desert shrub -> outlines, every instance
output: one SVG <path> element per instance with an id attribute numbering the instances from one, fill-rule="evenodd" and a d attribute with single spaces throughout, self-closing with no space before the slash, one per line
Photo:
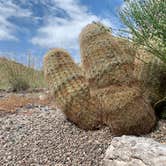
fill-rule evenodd
<path id="1" fill-rule="evenodd" d="M 6 85 L 2 87 L 9 88 L 13 91 L 17 91 L 26 90 L 29 88 L 33 89 L 34 88 L 41 88 L 45 86 L 45 83 L 43 77 L 43 72 L 41 71 L 36 70 L 32 68 L 28 67 L 25 66 L 16 62 L 3 58 L 2 60 L 1 58 L 0 67 L 1 65 L 0 69 L 2 81 L 1 82 L 0 80 L 1 84 L 6 84 Z"/>
<path id="2" fill-rule="evenodd" d="M 132 35 L 132 40 L 139 45 L 143 46 L 145 49 L 154 55 L 159 58 L 165 63 L 166 63 L 166 32 L 165 34 L 166 28 L 166 1 L 164 0 L 126 0 L 123 7 L 120 10 L 119 14 L 122 21 L 127 27 L 129 31 L 124 31 L 128 33 L 128 35 L 126 36 Z"/>
<path id="3" fill-rule="evenodd" d="M 17 64 L 9 60 L 4 59 L 2 63 L 1 64 L 1 70 L 4 74 L 5 76 L 6 82 L 12 91 L 14 91 L 25 90 L 29 88 L 30 86 L 29 87 L 28 75 L 26 75 L 26 72 L 24 68 L 23 70 L 23 66 Z"/>
<path id="4" fill-rule="evenodd" d="M 9 82 L 11 86 L 12 91 L 16 91 L 27 90 L 29 87 L 29 85 L 27 81 L 21 77 L 17 77 L 14 79 L 10 80 L 10 82 Z"/>

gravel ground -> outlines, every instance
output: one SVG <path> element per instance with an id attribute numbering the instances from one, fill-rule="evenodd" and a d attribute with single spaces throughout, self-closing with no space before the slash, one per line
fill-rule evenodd
<path id="1" fill-rule="evenodd" d="M 6 165 L 13 166 L 19 165 L 20 166 L 27 166 L 32 165 L 39 166 L 80 166 L 78 165 L 87 166 L 95 166 L 102 165 L 102 159 L 106 150 L 110 143 L 112 138 L 111 133 L 107 127 L 100 130 L 94 131 L 84 131 L 78 128 L 74 125 L 66 120 L 60 110 L 50 110 L 47 108 L 35 108 L 36 111 L 29 109 L 28 113 L 23 110 L 18 112 L 17 114 L 7 115 L 0 118 L 0 165 L 2 166 Z"/>
<path id="2" fill-rule="evenodd" d="M 30 106 L 23 108 L 19 109 L 16 113 L 12 114 L 7 114 L 3 116 L 0 116 L 0 166 L 43 166 L 103 166 L 102 160 L 104 156 L 106 149 L 110 145 L 112 137 L 111 133 L 108 127 L 105 127 L 102 129 L 94 131 L 85 131 L 78 128 L 73 124 L 67 121 L 63 115 L 60 110 L 53 110 L 46 107 L 39 107 L 41 106 L 31 107 Z M 158 141 L 162 143 L 166 143 L 166 121 L 162 120 L 158 124 L 155 131 L 145 136 L 147 137 L 151 137 Z"/>

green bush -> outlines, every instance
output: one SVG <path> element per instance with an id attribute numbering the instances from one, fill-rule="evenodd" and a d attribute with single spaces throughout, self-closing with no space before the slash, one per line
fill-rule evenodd
<path id="1" fill-rule="evenodd" d="M 130 33 L 126 36 L 132 35 L 131 39 L 139 45 L 141 45 L 148 51 L 159 58 L 165 63 L 166 63 L 166 0 L 126 0 L 123 7 L 120 10 L 119 14 L 122 21 L 127 27 L 130 30 L 124 32 Z"/>

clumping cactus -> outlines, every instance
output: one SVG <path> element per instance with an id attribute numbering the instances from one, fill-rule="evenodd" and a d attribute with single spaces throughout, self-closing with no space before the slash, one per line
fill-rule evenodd
<path id="1" fill-rule="evenodd" d="M 65 50 L 59 49 L 54 49 L 48 52 L 44 59 L 44 68 L 45 78 L 53 92 L 54 93 L 57 106 L 61 109 L 69 120 L 75 123 L 81 128 L 88 129 L 98 128 L 99 126 L 104 124 L 109 126 L 115 135 L 130 134 L 140 135 L 149 132 L 155 124 L 155 117 L 154 112 L 150 104 L 143 97 L 139 88 L 139 83 L 135 78 L 133 73 L 135 53 L 134 49 L 130 47 L 132 44 L 120 38 L 113 37 L 108 28 L 99 23 L 93 23 L 86 26 L 82 31 L 80 35 L 80 45 L 82 65 L 83 71 L 74 62 L 70 56 Z"/>
<path id="2" fill-rule="evenodd" d="M 158 58 L 151 55 L 142 48 L 137 50 L 137 54 L 135 59 L 135 63 L 134 74 L 137 79 L 141 82 L 141 88 L 143 92 L 143 93 L 149 100 L 152 105 L 163 98 L 165 95 L 166 97 L 166 82 L 165 84 L 166 76 L 166 65 Z"/>
<path id="3" fill-rule="evenodd" d="M 82 31 L 80 35 L 80 42 L 81 56 L 82 62 L 86 72 L 86 76 L 89 82 L 91 89 L 91 95 L 97 98 L 100 105 L 99 109 L 102 113 L 102 122 L 107 125 L 111 127 L 112 131 L 115 135 L 130 134 L 143 134 L 148 132 L 152 129 L 155 124 L 155 117 L 154 112 L 152 108 L 149 103 L 147 103 L 141 94 L 138 86 L 139 84 L 137 80 L 136 81 L 133 74 L 134 66 L 135 53 L 134 48 L 130 47 L 130 43 L 126 41 L 121 38 L 117 38 L 113 37 L 111 33 L 104 28 L 100 23 L 94 23 L 86 26 Z"/>
<path id="4" fill-rule="evenodd" d="M 54 93 L 57 106 L 62 110 L 69 120 L 75 123 L 80 127 L 86 129 L 92 129 L 98 127 L 99 119 L 98 120 L 99 117 L 97 113 L 96 102 L 90 96 L 89 88 L 87 83 L 84 77 L 81 72 L 80 68 L 76 65 L 70 56 L 65 50 L 61 49 L 51 49 L 46 55 L 44 59 L 44 70 L 45 78 L 48 83 L 49 86 L 53 93 Z"/>

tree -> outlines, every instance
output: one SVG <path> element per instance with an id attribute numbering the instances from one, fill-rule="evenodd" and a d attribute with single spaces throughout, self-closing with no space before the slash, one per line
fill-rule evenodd
<path id="1" fill-rule="evenodd" d="M 124 5 L 120 10 L 119 13 L 121 19 L 123 23 L 127 26 L 128 30 L 127 33 L 132 35 L 132 40 L 139 45 L 143 46 L 146 50 L 150 52 L 154 55 L 161 59 L 165 64 L 166 62 L 166 0 L 125 0 Z"/>

